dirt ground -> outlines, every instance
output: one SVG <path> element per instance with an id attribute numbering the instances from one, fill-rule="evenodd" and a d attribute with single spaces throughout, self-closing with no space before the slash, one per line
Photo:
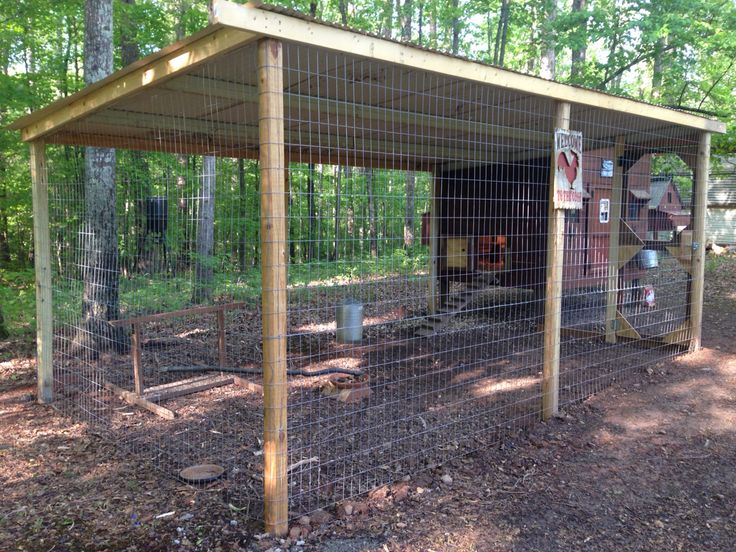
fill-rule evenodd
<path id="1" fill-rule="evenodd" d="M 372 492 L 369 496 L 301 520 L 292 529 L 293 538 L 280 543 L 249 525 L 218 483 L 199 491 L 162 477 L 145 463 L 86 430 L 82 424 L 71 425 L 51 408 L 35 404 L 32 361 L 20 357 L 0 364 L 0 550 L 256 550 L 279 549 L 339 551 L 460 550 L 733 550 L 736 536 L 736 347 L 736 259 L 728 259 L 707 273 L 703 350 L 655 365 L 568 409 L 558 418 L 506 439 L 500 444 Z"/>

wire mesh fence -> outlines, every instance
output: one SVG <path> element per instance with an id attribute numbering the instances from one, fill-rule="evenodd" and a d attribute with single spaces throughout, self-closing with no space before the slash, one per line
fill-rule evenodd
<path id="1" fill-rule="evenodd" d="M 97 151 L 69 145 L 48 147 L 53 283 L 55 404 L 175 477 L 191 465 L 212 464 L 223 468 L 228 499 L 253 518 L 261 516 L 264 484 L 263 299 L 279 282 L 263 280 L 265 239 L 261 202 L 281 201 L 285 213 L 282 255 L 274 262 L 285 270 L 285 324 L 288 418 L 287 478 L 290 516 L 308 513 L 488 445 L 539 420 L 543 389 L 545 286 L 549 264 L 549 207 L 555 102 L 460 78 L 285 42 L 283 49 L 283 169 L 286 193 L 269 198 L 257 154 L 265 142 L 259 123 L 256 44 L 251 44 L 167 82 L 166 86 L 73 123 L 81 144 L 96 136 Z M 581 167 L 584 191 L 582 209 L 565 212 L 560 310 L 560 404 L 581 400 L 634 371 L 683 351 L 688 341 L 693 240 L 689 207 L 692 179 L 669 179 L 666 172 L 698 148 L 693 131 L 577 104 L 572 110 L 570 128 L 584 133 Z M 128 143 L 115 126 L 141 131 Z"/>

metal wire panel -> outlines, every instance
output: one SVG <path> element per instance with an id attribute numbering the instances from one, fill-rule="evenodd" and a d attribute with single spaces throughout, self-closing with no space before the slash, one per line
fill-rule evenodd
<path id="1" fill-rule="evenodd" d="M 555 105 L 550 101 L 482 84 L 309 47 L 284 44 L 284 169 L 287 173 L 285 263 L 288 271 L 286 329 L 288 381 L 288 483 L 291 515 L 299 515 L 357 495 L 490 444 L 537 421 L 542 399 L 544 289 L 548 263 L 548 220 Z M 91 152 L 69 145 L 48 150 L 54 279 L 54 368 L 57 405 L 174 477 L 186 466 L 210 462 L 225 467 L 227 499 L 253 517 L 260 517 L 263 487 L 262 313 L 260 204 L 264 193 L 258 160 L 259 120 L 255 46 L 248 46 L 168 82 L 166 86 L 76 122 L 66 136 L 98 137 L 98 145 L 120 142 L 115 122 L 137 130 L 127 149 L 118 149 L 107 175 L 92 179 Z M 691 305 L 689 196 L 692 184 L 677 156 L 692 159 L 698 146 L 692 132 L 625 115 L 573 105 L 570 128 L 583 132 L 583 209 L 566 213 L 561 296 L 560 403 L 576 402 L 634 371 L 684 351 Z M 169 420 L 121 399 L 123 390 L 176 414 Z M 92 199 L 114 173 L 105 213 Z M 100 227 L 112 226 L 115 247 L 101 246 Z"/>

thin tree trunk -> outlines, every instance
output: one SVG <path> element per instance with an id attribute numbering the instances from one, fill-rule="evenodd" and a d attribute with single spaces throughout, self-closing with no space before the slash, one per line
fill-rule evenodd
<path id="1" fill-rule="evenodd" d="M 82 311 L 86 334 L 79 337 L 89 349 L 96 352 L 113 349 L 122 352 L 128 348 L 122 328 L 114 328 L 107 323 L 119 318 L 119 268 L 116 211 L 115 162 L 116 158 L 115 149 L 88 147 L 85 151 L 85 241 L 83 267 L 83 298 Z M 113 69 L 113 36 L 112 27 L 113 9 L 112 0 L 87 0 L 85 10 L 85 82 L 89 85 L 107 76 Z"/>
<path id="2" fill-rule="evenodd" d="M 367 169 L 365 174 L 367 195 L 368 199 L 368 221 L 369 227 L 368 231 L 370 246 L 370 252 L 373 257 L 377 257 L 378 253 L 377 244 L 378 239 L 377 234 L 376 208 L 373 185 L 373 169 Z"/>
<path id="3" fill-rule="evenodd" d="M 413 4 L 413 0 L 404 0 L 404 4 L 400 11 L 401 31 L 401 39 L 407 42 L 411 41 L 412 32 Z M 400 0 L 397 0 L 397 11 L 398 11 Z"/>
<path id="4" fill-rule="evenodd" d="M 509 0 L 502 0 L 497 29 L 494 51 L 493 63 L 500 66 L 504 66 L 504 61 L 509 15 Z"/>
<path id="5" fill-rule="evenodd" d="M 238 182 L 239 196 L 238 200 L 239 210 L 239 231 L 238 254 L 239 268 L 240 272 L 245 272 L 247 268 L 247 206 L 246 185 L 244 159 L 239 157 L 238 162 Z"/>
<path id="6" fill-rule="evenodd" d="M 571 71 L 570 78 L 572 83 L 580 83 L 583 68 L 585 64 L 586 58 L 588 34 L 587 33 L 587 17 L 585 20 L 575 24 L 576 31 L 573 34 L 574 44 L 571 54 Z M 572 5 L 572 14 L 579 15 L 586 10 L 586 0 L 573 0 Z"/>
<path id="7" fill-rule="evenodd" d="M 540 61 L 540 76 L 550 80 L 554 80 L 556 76 L 556 71 L 555 38 L 554 25 L 557 14 L 557 0 L 548 0 L 545 3 L 545 18 L 542 28 L 542 49 Z"/>
<path id="8" fill-rule="evenodd" d="M 216 186 L 216 158 L 212 156 L 205 156 L 203 160 L 201 183 L 198 202 L 196 249 L 193 294 L 192 302 L 197 303 L 211 300 L 213 292 L 214 267 L 213 265 L 214 241 L 215 192 Z"/>
<path id="9" fill-rule="evenodd" d="M 407 171 L 406 176 L 406 195 L 405 211 L 404 230 L 404 245 L 406 249 L 412 246 L 414 242 L 414 226 L 415 204 L 415 173 L 412 171 Z"/>
<path id="10" fill-rule="evenodd" d="M 309 163 L 308 166 L 307 192 L 308 214 L 308 231 L 306 253 L 306 259 L 308 263 L 314 260 L 315 252 L 316 228 L 315 195 L 314 183 L 315 167 L 315 163 Z"/>
<path id="11" fill-rule="evenodd" d="M 451 51 L 453 55 L 457 55 L 459 51 L 460 18 L 459 4 L 459 0 L 452 0 L 452 7 L 451 30 L 452 38 Z"/>
<path id="12" fill-rule="evenodd" d="M 334 236 L 332 260 L 337 261 L 339 257 L 339 244 L 340 240 L 339 233 L 339 227 L 341 204 L 341 170 L 339 166 L 336 166 L 335 171 L 335 198 L 334 221 Z"/>
<path id="13" fill-rule="evenodd" d="M 664 57 L 667 46 L 667 36 L 660 38 L 657 42 L 653 61 L 652 82 L 652 98 L 657 99 L 661 99 L 662 95 L 662 90 L 663 78 L 665 71 L 665 61 Z"/>

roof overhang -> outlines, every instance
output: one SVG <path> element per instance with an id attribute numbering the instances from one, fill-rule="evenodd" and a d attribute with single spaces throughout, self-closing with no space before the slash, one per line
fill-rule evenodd
<path id="1" fill-rule="evenodd" d="M 348 66 L 370 61 L 370 65 L 410 77 L 395 98 L 368 98 L 363 101 L 329 92 L 305 93 L 294 76 L 284 84 L 287 122 L 295 110 L 327 110 L 332 119 L 358 113 L 364 133 L 340 130 L 342 142 L 330 152 L 329 140 L 319 134 L 324 125 L 298 122 L 286 128 L 286 141 L 295 144 L 306 136 L 311 152 L 295 147 L 293 154 L 319 155 L 326 162 L 390 165 L 398 159 L 402 166 L 420 166 L 432 157 L 469 163 L 487 160 L 485 153 L 476 160 L 467 145 L 482 136 L 486 143 L 504 143 L 509 151 L 528 156 L 529 144 L 548 145 L 551 124 L 538 114 L 551 112 L 555 102 L 569 102 L 583 134 L 593 140 L 606 140 L 625 133 L 629 144 L 645 144 L 656 152 L 658 147 L 676 148 L 678 141 L 691 149 L 694 137 L 701 131 L 725 133 L 725 124 L 684 112 L 538 78 L 320 22 L 301 15 L 271 7 L 245 6 L 222 0 L 214 0 L 213 24 L 199 33 L 147 57 L 74 94 L 14 122 L 9 128 L 20 130 L 23 141 L 114 147 L 183 153 L 209 153 L 216 142 L 218 154 L 245 157 L 257 155 L 258 141 L 255 44 L 260 37 L 278 38 L 294 53 L 285 63 L 285 70 L 296 74 L 304 69 L 289 67 L 288 62 L 328 53 L 343 60 L 319 69 L 318 78 L 335 78 Z M 482 88 L 499 97 L 497 109 L 517 113 L 507 122 L 486 122 L 468 107 L 465 112 L 440 111 L 432 105 L 416 106 L 405 98 L 428 96 L 430 90 L 417 84 L 425 74 L 441 80 L 445 91 L 459 91 L 461 102 L 472 107 L 474 92 L 466 90 Z M 385 141 L 387 122 L 417 137 L 414 144 Z M 345 151 L 374 152 L 374 158 L 346 159 Z M 205 102 L 216 106 L 202 109 Z"/>

